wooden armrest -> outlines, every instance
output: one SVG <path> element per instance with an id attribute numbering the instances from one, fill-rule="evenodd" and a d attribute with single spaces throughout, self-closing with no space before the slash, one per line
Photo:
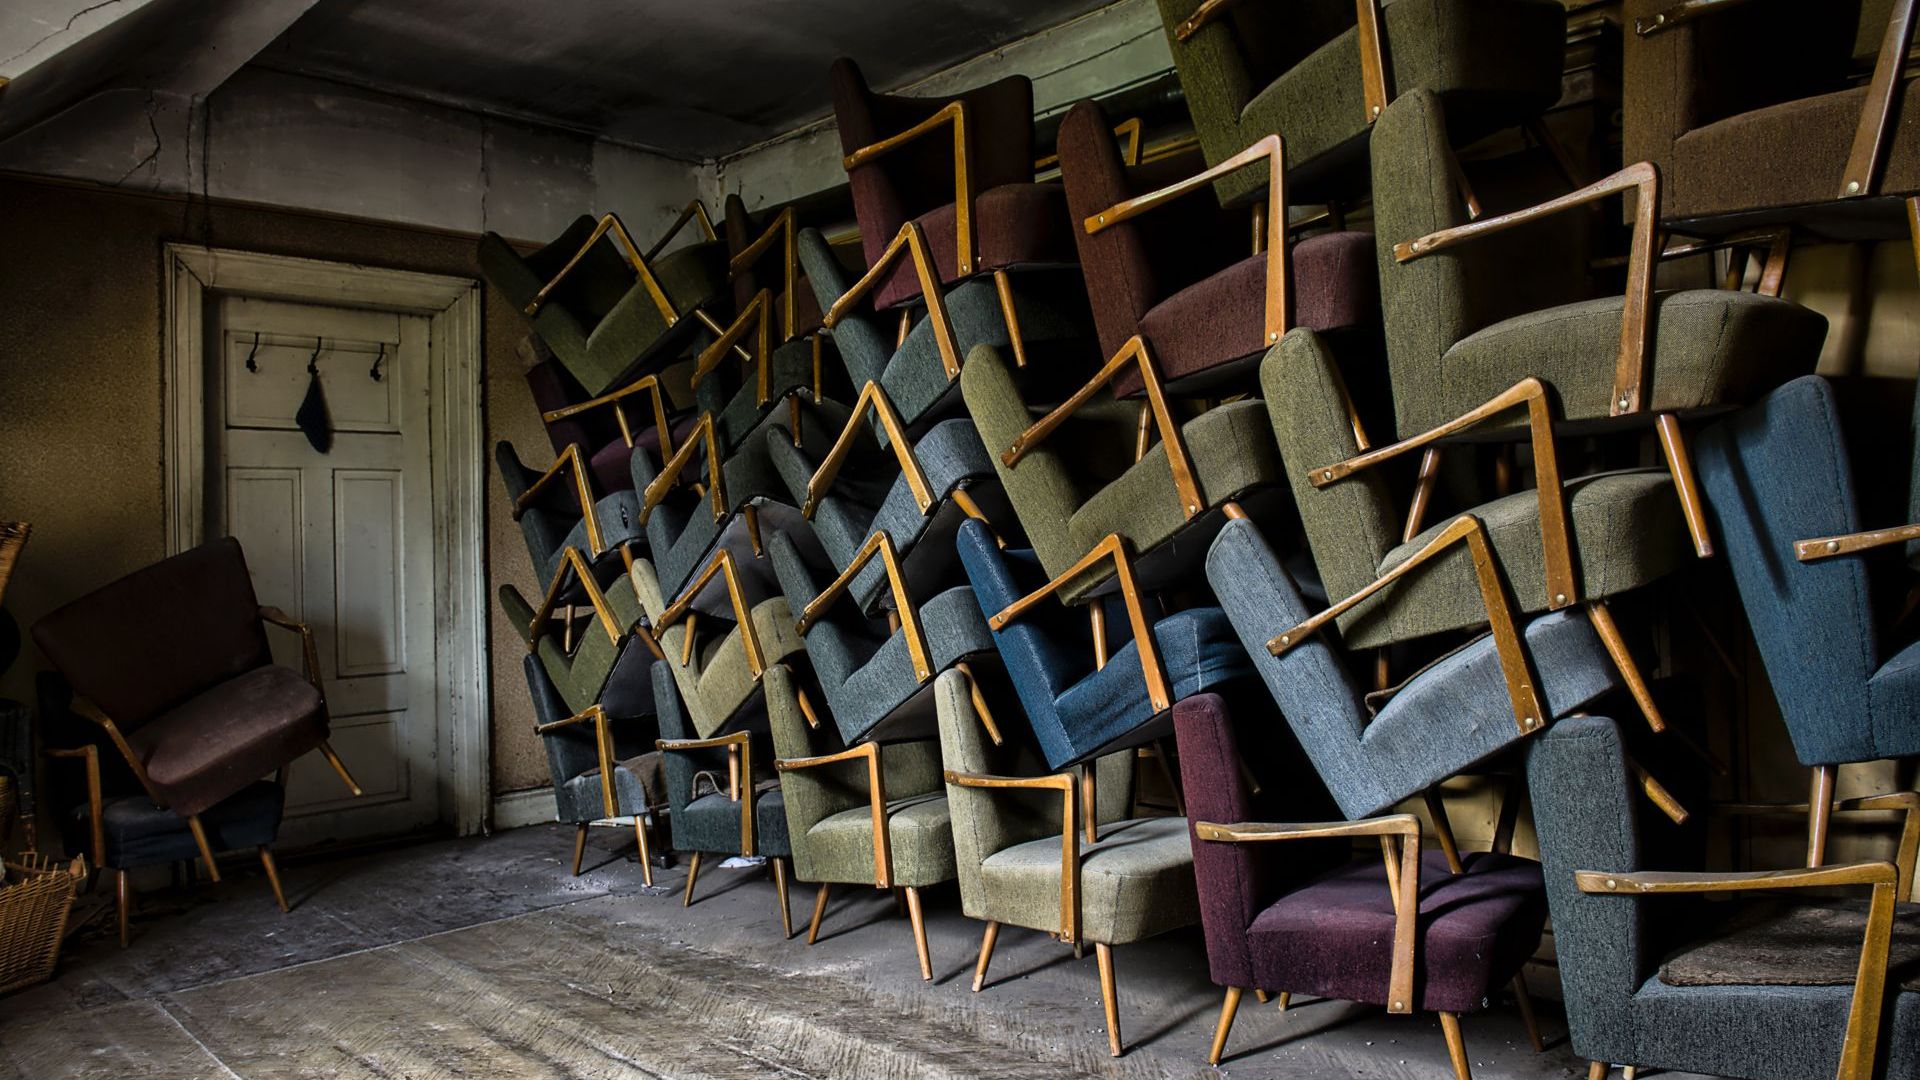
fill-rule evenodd
<path id="1" fill-rule="evenodd" d="M 1352 821 L 1301 823 L 1229 823 L 1195 822 L 1195 835 L 1204 842 L 1247 843 L 1373 836 L 1398 843 L 1400 865 L 1395 874 L 1389 847 L 1388 880 L 1396 912 L 1389 985 L 1389 1011 L 1396 1013 L 1411 1013 L 1417 944 L 1421 827 L 1419 819 L 1407 813 Z"/>
<path id="2" fill-rule="evenodd" d="M 903 422 L 880 383 L 876 380 L 867 382 L 858 395 L 845 425 L 813 476 L 809 479 L 802 513 L 804 518 L 813 519 L 825 491 L 832 485 L 850 452 L 866 413 L 871 411 L 878 420 L 887 437 L 888 447 L 900 465 L 919 510 L 924 514 L 933 502 L 931 487 L 906 435 Z"/>
<path id="3" fill-rule="evenodd" d="M 1288 271 L 1284 150 L 1282 138 L 1270 134 L 1220 164 L 1158 190 L 1120 202 L 1085 219 L 1084 226 L 1089 235 L 1165 205 L 1185 195 L 1208 189 L 1213 181 L 1260 161 L 1266 161 L 1269 173 L 1266 220 L 1266 278 L 1264 304 L 1264 327 L 1268 345 L 1275 343 L 1286 333 L 1289 323 L 1287 277 Z"/>
<path id="4" fill-rule="evenodd" d="M 944 370 L 949 382 L 958 375 L 961 360 L 958 344 L 946 309 L 940 277 L 921 227 L 917 222 L 906 222 L 872 266 L 823 313 L 822 325 L 830 330 L 872 290 L 901 257 L 909 256 L 913 263 Z"/>
<path id="5" fill-rule="evenodd" d="M 1160 379 L 1144 339 L 1136 334 L 1126 342 L 1089 381 L 1064 402 L 1020 434 L 1001 455 L 1004 464 L 1011 468 L 1030 450 L 1060 427 L 1068 417 L 1091 401 L 1094 395 L 1130 364 L 1137 365 L 1141 373 L 1151 416 L 1162 441 L 1176 490 L 1186 517 L 1191 519 L 1204 508 L 1179 426 L 1171 416 Z"/>
<path id="6" fill-rule="evenodd" d="M 294 619 L 278 607 L 262 605 L 258 613 L 263 622 L 297 632 L 301 637 L 303 673 L 307 679 L 324 698 L 324 689 L 321 682 L 321 671 L 315 639 L 311 628 L 307 623 Z"/>
<path id="7" fill-rule="evenodd" d="M 550 294 L 573 270 L 602 237 L 611 235 L 624 250 L 631 266 L 667 325 L 675 324 L 679 317 L 658 282 L 649 265 L 649 257 L 642 255 L 618 216 L 612 212 L 602 216 L 592 233 L 576 252 L 540 290 L 524 310 L 530 318 L 545 304 Z"/>
<path id="8" fill-rule="evenodd" d="M 618 390 L 583 402 L 542 413 L 543 422 L 551 424 L 600 408 L 608 407 L 613 410 L 625 444 L 630 447 L 634 445 L 634 436 L 624 409 L 624 399 L 636 393 L 647 392 L 650 396 L 655 427 L 659 438 L 660 452 L 663 458 L 672 455 L 671 433 L 663 390 L 657 375 L 646 375 Z"/>
<path id="9" fill-rule="evenodd" d="M 736 732 L 726 735 L 701 739 L 686 739 L 676 740 L 656 739 L 656 749 L 667 752 L 681 752 L 724 747 L 746 746 L 752 737 L 750 732 Z"/>
<path id="10" fill-rule="evenodd" d="M 1920 538 L 1920 524 L 1908 524 L 1899 527 L 1796 541 L 1793 546 L 1796 557 L 1800 562 L 1813 562 L 1836 556 L 1849 555 Z"/>
<path id="11" fill-rule="evenodd" d="M 741 856 L 752 856 L 755 852 L 755 834 L 751 736 L 750 732 L 736 732 L 728 735 L 704 739 L 656 740 L 656 749 L 665 752 L 678 752 L 725 747 L 730 755 L 737 755 L 739 784 L 729 791 L 729 798 L 741 804 Z"/>
<path id="12" fill-rule="evenodd" d="M 1909 901 L 1914 897 L 1916 863 L 1920 861 L 1920 792 L 1900 791 L 1834 801 L 1831 808 L 1837 813 L 1871 812 L 1902 812 L 1904 817 L 1895 860 L 1900 891 Z M 1710 808 L 1725 813 L 1744 815 L 1785 814 L 1806 815 L 1810 810 L 1810 804 L 1750 804 L 1733 803 L 1716 805 Z"/>
<path id="13" fill-rule="evenodd" d="M 1347 460 L 1308 471 L 1308 479 L 1316 489 L 1341 480 L 1353 473 L 1456 434 L 1523 404 L 1527 406 L 1530 443 L 1533 457 L 1548 609 L 1557 611 L 1578 601 L 1564 491 L 1560 478 L 1549 397 L 1543 382 L 1530 377 L 1464 414 L 1426 432 Z"/>
<path id="14" fill-rule="evenodd" d="M 684 207 L 671 225 L 648 250 L 645 256 L 646 260 L 650 262 L 655 259 L 678 232 L 691 220 L 697 221 L 706 241 L 713 241 L 718 239 L 710 216 L 701 200 L 696 197 Z"/>
<path id="15" fill-rule="evenodd" d="M 1395 260 L 1402 263 L 1448 249 L 1471 240 L 1526 224 L 1631 189 L 1637 193 L 1621 332 L 1610 406 L 1610 416 L 1639 411 L 1641 404 L 1658 243 L 1659 181 L 1657 168 L 1650 162 L 1640 162 L 1579 190 L 1518 211 L 1478 220 L 1394 245 Z"/>
<path id="16" fill-rule="evenodd" d="M 1140 117 L 1134 116 L 1120 122 L 1111 128 L 1117 139 L 1123 140 L 1121 152 L 1122 164 L 1127 167 L 1139 166 L 1142 158 L 1143 123 Z M 1038 173 L 1061 164 L 1058 153 L 1043 156 L 1034 162 L 1034 171 Z"/>
<path id="17" fill-rule="evenodd" d="M 93 860 L 96 866 L 103 866 L 105 858 L 105 839 L 103 813 L 103 791 L 97 746 L 90 744 L 79 747 L 67 748 L 50 747 L 45 750 L 46 756 L 56 759 L 74 759 L 83 762 L 88 797 L 90 836 Z"/>
<path id="18" fill-rule="evenodd" d="M 775 759 L 775 769 L 784 772 L 793 772 L 864 759 L 867 768 L 874 866 L 874 883 L 876 888 L 891 888 L 891 872 L 890 837 L 880 744 L 868 742 L 830 754 L 801 758 Z"/>
<path id="19" fill-rule="evenodd" d="M 704 445 L 706 453 L 709 491 L 715 522 L 723 519 L 728 512 L 723 483 L 723 462 L 720 455 L 713 414 L 709 412 L 702 414 L 689 432 L 686 441 L 670 456 L 665 459 L 661 472 L 647 486 L 642 494 L 642 504 L 639 521 L 643 527 L 653 511 L 665 497 L 691 462 L 694 451 Z"/>
<path id="20" fill-rule="evenodd" d="M 796 632 L 804 636 L 831 605 L 848 594 L 855 576 L 877 555 L 881 560 L 918 683 L 923 683 L 934 675 L 920 622 L 919 607 L 908 594 L 891 536 L 883 530 L 876 530 L 867 539 L 847 566 L 824 590 L 805 606 L 796 624 Z"/>
<path id="21" fill-rule="evenodd" d="M 1634 22 L 1634 32 L 1640 37 L 1649 37 L 1685 24 L 1701 16 L 1725 11 L 1748 2 L 1748 0 L 1682 0 L 1650 17 L 1637 17 Z"/>
<path id="22" fill-rule="evenodd" d="M 540 637 L 547 632 L 563 586 L 570 575 L 578 580 L 596 616 L 598 623 L 612 642 L 619 643 L 622 629 L 584 558 L 576 548 L 569 547 L 562 550 L 562 560 L 534 617 L 528 635 L 528 647 L 530 651 L 537 648 Z"/>
<path id="23" fill-rule="evenodd" d="M 727 547 L 718 548 L 703 570 L 672 604 L 668 606 L 654 625 L 655 633 L 662 632 L 689 612 L 694 601 L 709 581 L 717 574 L 722 576 L 743 642 L 750 674 L 757 680 L 765 669 L 764 656 L 753 621 L 752 612 L 737 574 L 732 553 Z"/>
<path id="24" fill-rule="evenodd" d="M 1844 172 L 1840 199 L 1875 195 L 1892 137 L 1892 117 L 1905 80 L 1905 69 L 1915 30 L 1915 0 L 1893 0 L 1888 24 L 1868 87 Z"/>
<path id="25" fill-rule="evenodd" d="M 156 807 L 166 809 L 168 804 L 151 782 L 141 756 L 135 752 L 115 722 L 90 700 L 76 695 L 71 701 L 69 706 L 73 712 L 101 727 Z"/>
<path id="26" fill-rule="evenodd" d="M 770 361 L 772 350 L 771 293 L 763 287 L 729 324 L 699 355 L 689 383 L 695 387 L 720 364 L 727 353 L 746 333 L 749 326 L 756 328 L 753 352 L 748 356 L 756 371 L 756 405 L 766 405 L 770 391 Z"/>
<path id="27" fill-rule="evenodd" d="M 799 279 L 796 239 L 797 220 L 793 208 L 789 206 L 783 209 L 749 245 L 731 257 L 729 264 L 729 274 L 736 276 L 759 259 L 778 237 L 782 242 L 783 324 L 782 341 L 790 339 L 796 334 L 796 295 Z"/>
<path id="28" fill-rule="evenodd" d="M 963 101 L 954 99 L 933 114 L 908 129 L 858 149 L 843 158 L 843 168 L 850 172 L 856 168 L 934 132 L 944 125 L 951 125 L 953 145 L 957 273 L 963 277 L 972 275 L 974 249 L 971 204 L 968 109 Z"/>
<path id="29" fill-rule="evenodd" d="M 942 772 L 947 783 L 967 788 L 1004 791 L 1017 790 L 1054 790 L 1062 793 L 1062 857 L 1060 913 L 1060 933 L 1064 940 L 1077 942 L 1079 937 L 1079 858 L 1078 795 L 1076 778 L 1070 773 L 1059 773 L 1035 777 L 1012 777 L 963 772 L 947 769 Z"/>
<path id="30" fill-rule="evenodd" d="M 1266 646 L 1273 655 L 1282 655 L 1343 613 L 1417 567 L 1429 561 L 1463 540 L 1467 543 L 1518 729 L 1523 736 L 1542 727 L 1544 712 L 1530 674 L 1516 624 L 1515 612 L 1507 597 L 1482 522 L 1469 513 L 1454 518 L 1437 536 L 1418 552 L 1359 591 L 1271 639 Z"/>
<path id="31" fill-rule="evenodd" d="M 536 734 L 541 736 L 582 723 L 591 722 L 594 726 L 594 736 L 602 791 L 603 817 L 610 818 L 618 816 L 618 807 L 614 792 L 615 784 L 613 777 L 614 749 L 607 715 L 602 705 L 594 704 L 581 712 L 560 720 L 536 726 Z"/>
<path id="32" fill-rule="evenodd" d="M 1380 0 L 1356 0 L 1358 47 L 1361 59 L 1363 88 L 1368 124 L 1377 119 L 1388 102 L 1383 28 L 1381 24 Z M 1184 42 L 1204 26 L 1221 18 L 1242 0 L 1204 0 L 1187 19 L 1176 26 L 1174 33 L 1176 40 Z"/>
<path id="33" fill-rule="evenodd" d="M 554 460 L 552 464 L 516 498 L 511 515 L 517 521 L 564 473 L 571 476 L 576 498 L 581 509 L 590 556 L 597 557 L 604 549 L 598 523 L 588 470 L 582 451 L 577 443 L 570 443 Z"/>
<path id="34" fill-rule="evenodd" d="M 1146 618 L 1131 565 L 1131 559 L 1119 534 L 1112 532 L 1070 568 L 1041 588 L 1016 601 L 990 618 L 990 628 L 999 631 L 1094 565 L 1105 559 L 1113 560 L 1123 602 L 1127 612 L 1150 701 L 1156 713 L 1171 707 L 1170 693 L 1151 632 L 1153 628 Z"/>

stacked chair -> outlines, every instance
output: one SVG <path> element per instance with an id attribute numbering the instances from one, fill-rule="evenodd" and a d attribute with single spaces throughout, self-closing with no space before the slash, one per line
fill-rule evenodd
<path id="1" fill-rule="evenodd" d="M 1199 148 L 1139 153 L 1143 122 L 1082 101 L 1060 117 L 1056 180 L 1036 179 L 1033 87 L 1020 75 L 941 97 L 878 93 L 848 59 L 830 78 L 858 245 L 828 242 L 835 222 L 728 197 L 722 241 L 697 205 L 643 253 L 615 217 L 587 218 L 530 255 L 488 236 L 481 264 L 536 332 L 529 377 L 557 457 L 544 469 L 501 444 L 497 461 L 544 589 L 538 608 L 507 588 L 500 599 L 530 645 L 524 662 L 563 822 L 632 818 L 649 884 L 649 819 L 691 860 L 681 900 L 692 903 L 703 861 L 738 858 L 771 869 L 785 938 L 792 884 L 816 889 L 806 941 L 817 941 L 834 885 L 893 892 L 910 920 L 920 975 L 933 979 L 926 911 L 951 893 L 983 932 L 971 986 L 981 992 L 1003 927 L 1039 930 L 1076 955 L 1093 944 L 1110 1052 L 1123 1052 L 1114 948 L 1196 926 L 1222 1000 L 1208 1061 L 1225 1060 L 1244 993 L 1333 998 L 1438 1017 L 1456 1080 L 1471 1078 L 1463 1018 L 1511 1000 L 1541 1049 L 1524 971 L 1551 915 L 1574 1050 L 1594 1062 L 1764 1076 L 1911 1074 L 1911 1003 L 1886 987 L 1893 899 L 1912 889 L 1920 795 L 1835 801 L 1837 765 L 1920 755 L 1907 681 L 1920 457 L 1868 434 L 1911 425 L 1911 389 L 1855 391 L 1815 376 L 1827 322 L 1781 294 L 1794 240 L 1891 236 L 1920 210 L 1901 111 L 1914 5 L 1814 14 L 1783 4 L 1629 3 L 1625 167 L 1590 181 L 1544 123 L 1560 93 L 1567 8 L 1557 0 L 1158 0 Z M 1713 764 L 1660 682 L 1661 591 L 1725 564 L 1738 590 L 1812 791 L 1806 805 L 1734 809 L 1809 818 L 1807 867 L 1707 872 L 1700 799 Z M 1756 909 L 1708 941 L 1712 909 L 1659 913 L 1662 894 L 1867 886 L 1868 905 Z M 1908 813 L 1894 862 L 1824 866 L 1830 819 L 1854 809 Z M 1487 781 L 1497 790 L 1489 834 L 1456 836 L 1443 795 Z M 1149 755 L 1165 764 L 1173 814 L 1142 810 Z M 1715 287 L 1665 287 L 1689 280 L 1677 259 L 1710 256 Z M 1804 49 L 1790 77 L 1746 58 Z"/>

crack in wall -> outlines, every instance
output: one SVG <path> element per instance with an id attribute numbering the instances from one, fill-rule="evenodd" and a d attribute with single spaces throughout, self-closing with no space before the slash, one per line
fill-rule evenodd
<path id="1" fill-rule="evenodd" d="M 123 185 L 138 172 L 150 166 L 158 173 L 158 160 L 163 150 L 163 141 L 157 124 L 158 98 L 155 92 L 149 90 L 146 95 L 146 111 L 149 127 L 153 140 L 153 147 L 141 160 L 137 162 L 110 186 L 118 187 Z"/>
<path id="2" fill-rule="evenodd" d="M 128 0 L 101 0 L 81 8 L 69 17 L 61 27 L 46 34 L 36 40 L 26 48 L 12 55 L 0 60 L 0 65 L 8 64 L 32 53 L 42 45 L 54 38 L 70 31 L 78 20 L 91 13 L 114 5 L 128 2 Z"/>

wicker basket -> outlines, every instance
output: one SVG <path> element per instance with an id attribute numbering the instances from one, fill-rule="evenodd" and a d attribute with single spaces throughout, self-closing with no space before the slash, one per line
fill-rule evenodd
<path id="1" fill-rule="evenodd" d="M 6 884 L 0 886 L 0 995 L 45 981 L 54 972 L 76 890 L 86 875 L 84 857 L 78 857 L 64 867 L 45 856 L 29 853 L 6 863 Z"/>

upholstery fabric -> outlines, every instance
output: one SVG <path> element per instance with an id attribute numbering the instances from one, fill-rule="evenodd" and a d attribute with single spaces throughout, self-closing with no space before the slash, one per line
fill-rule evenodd
<path id="1" fill-rule="evenodd" d="M 1333 0 L 1289 4 L 1284 11 L 1235 10 L 1181 42 L 1173 30 L 1199 7 L 1199 0 L 1159 0 L 1167 38 L 1208 164 L 1217 164 L 1268 133 L 1285 138 L 1291 195 L 1309 203 L 1364 189 L 1365 168 L 1353 161 L 1352 144 L 1366 139 L 1367 123 L 1353 7 Z M 1458 115 L 1456 139 L 1462 144 L 1540 113 L 1559 98 L 1565 29 L 1564 8 L 1537 0 L 1400 0 L 1382 5 L 1389 92 L 1403 96 L 1418 89 L 1439 92 Z M 1216 183 L 1222 203 L 1238 203 L 1264 187 L 1265 177 L 1255 170 L 1245 170 Z"/>
<path id="2" fill-rule="evenodd" d="M 150 783 L 175 813 L 186 817 L 203 811 L 318 746 L 328 736 L 328 715 L 321 695 L 303 676 L 283 666 L 265 665 L 218 684 L 166 711 L 126 737 L 146 770 Z"/>
<path id="3" fill-rule="evenodd" d="M 1654 899 L 1580 893 L 1573 883 L 1575 870 L 1620 871 L 1670 867 L 1665 861 L 1649 866 L 1645 854 L 1659 825 L 1640 809 L 1617 724 L 1603 717 L 1564 719 L 1531 743 L 1527 770 L 1573 1050 L 1580 1058 L 1635 1062 L 1647 1068 L 1780 1080 L 1835 1074 L 1852 993 L 1851 986 L 1667 986 L 1657 976 L 1658 959 L 1681 943 L 1661 939 L 1663 933 L 1686 936 L 1699 927 L 1718 927 L 1735 912 L 1717 910 L 1711 920 L 1688 921 Z M 1880 1049 L 1887 1076 L 1909 1078 L 1920 1074 L 1920 1002 L 1913 993 L 1889 993 Z"/>
<path id="4" fill-rule="evenodd" d="M 102 807 L 106 867 L 124 869 L 198 859 L 200 853 L 184 816 L 156 806 L 142 794 L 106 800 Z M 284 808 L 284 790 L 273 782 L 260 779 L 199 813 L 201 823 L 214 853 L 242 850 L 275 843 Z M 88 808 L 83 803 L 73 811 L 82 836 L 88 828 Z"/>
<path id="5" fill-rule="evenodd" d="M 723 633 L 712 633 L 712 619 L 701 618 L 696 626 L 697 640 L 689 664 L 680 664 L 687 624 L 684 618 L 656 636 L 666 660 L 657 662 L 654 670 L 657 681 L 660 663 L 665 663 L 685 705 L 675 705 L 689 716 L 696 738 L 710 738 L 724 733 L 754 705 L 758 681 L 747 664 L 745 644 L 736 626 L 726 622 Z M 795 619 L 784 597 L 776 596 L 755 605 L 750 611 L 764 663 L 769 669 L 797 655 L 804 655 L 805 646 L 795 631 Z M 636 559 L 631 579 L 649 620 L 657 620 L 668 606 L 651 563 Z"/>
<path id="6" fill-rule="evenodd" d="M 974 273 L 1030 267 L 1058 267 L 1074 265 L 1075 253 L 1064 193 L 1059 184 L 1027 181 L 974 190 L 971 205 Z M 942 284 L 958 281 L 956 204 L 949 202 L 916 216 Z M 879 311 L 921 301 L 921 288 L 910 258 L 903 259 L 873 291 L 873 306 Z"/>
<path id="7" fill-rule="evenodd" d="M 36 643 L 79 693 L 98 705 L 125 733 L 133 733 L 155 717 L 225 681 L 272 662 L 253 587 L 239 543 L 228 536 L 137 571 L 65 605 L 37 621 L 31 630 Z"/>
<path id="8" fill-rule="evenodd" d="M 904 628 L 889 631 L 883 621 L 860 614 L 847 601 L 839 601 L 811 625 L 806 633 L 807 653 L 841 737 L 850 745 L 868 739 L 930 738 L 934 730 L 932 702 L 921 699 L 923 682 L 964 660 L 994 651 L 994 641 L 970 588 L 958 586 L 933 595 L 913 598 L 930 672 L 924 681 L 916 676 Z M 790 537 L 783 533 L 769 539 L 769 551 L 791 611 L 804 611 L 830 582 L 803 558 Z"/>
<path id="9" fill-rule="evenodd" d="M 579 445 L 592 471 L 592 490 L 609 494 L 632 489 L 628 458 L 631 449 L 621 434 L 611 407 L 580 413 L 563 419 L 546 422 L 547 434 L 556 455 L 571 445 Z M 550 357 L 531 366 L 525 376 L 536 407 L 544 414 L 587 401 L 590 396 L 558 360 Z M 623 406 L 633 430 L 634 445 L 658 457 L 659 433 L 653 424 L 650 404 L 642 404 L 638 397 Z M 684 413 L 673 419 L 674 400 L 668 395 L 670 435 L 676 447 L 683 440 L 696 418 Z"/>
<path id="10" fill-rule="evenodd" d="M 784 312 L 788 290 L 791 289 L 794 308 L 793 337 L 804 337 L 817 331 L 822 322 L 822 310 L 805 278 L 805 268 L 795 267 L 796 279 L 790 282 L 783 279 L 782 243 L 776 239 L 756 261 L 731 275 L 734 311 L 744 310 L 761 288 L 770 290 L 778 311 Z M 772 224 L 772 219 L 756 222 L 738 193 L 729 193 L 724 203 L 723 234 L 731 257 L 744 252 Z"/>
<path id="11" fill-rule="evenodd" d="M 1373 815 L 1495 754 L 1525 737 L 1518 727 L 1492 637 L 1486 633 L 1423 670 L 1398 689 L 1376 716 L 1369 717 L 1347 658 L 1326 634 L 1314 635 L 1276 658 L 1265 643 L 1313 614 L 1252 521 L 1229 521 L 1212 545 L 1207 562 L 1208 579 L 1240 641 L 1345 817 L 1357 819 Z M 1522 626 L 1534 684 L 1551 719 L 1579 709 L 1616 686 L 1617 672 L 1583 613 L 1563 611 L 1538 617 Z"/>
<path id="12" fill-rule="evenodd" d="M 570 481 L 563 479 L 543 493 L 543 497 L 520 514 L 518 522 L 538 579 L 550 583 L 560 567 L 565 549 L 571 547 L 589 556 L 585 519 Z M 602 546 L 601 557 L 592 561 L 608 564 L 595 567 L 597 582 L 603 585 L 618 572 L 617 550 L 625 545 L 647 542 L 639 517 L 640 501 L 632 488 L 627 457 L 619 457 L 620 470 L 629 477 L 624 490 L 615 490 L 594 502 L 594 513 Z M 503 440 L 495 444 L 495 460 L 511 504 L 517 504 L 524 492 L 541 477 L 541 470 L 526 467 L 511 443 Z"/>
<path id="13" fill-rule="evenodd" d="M 1185 818 L 1159 817 L 1124 820 L 1101 826 L 1095 844 L 1080 843 L 1080 927 L 1083 940 L 1108 944 L 1126 944 L 1198 922 L 1199 915 Z M 979 870 L 989 920 L 1041 930 L 1059 929 L 1062 861 L 1061 843 L 1057 835 L 1007 847 L 986 857 Z"/>
<path id="14" fill-rule="evenodd" d="M 667 794 L 673 848 L 678 851 L 738 854 L 741 850 L 741 804 L 726 797 L 727 754 L 723 747 L 688 751 L 663 751 L 662 768 Z M 652 681 L 661 739 L 671 741 L 708 737 L 693 731 L 667 660 L 656 661 Z M 783 829 L 762 835 L 760 822 L 784 817 L 784 806 L 777 804 L 781 793 L 776 789 L 768 791 L 752 790 L 756 831 L 755 854 L 780 858 L 792 853 L 780 843 L 787 837 Z M 698 773 L 711 772 L 722 789 L 716 794 L 704 788 L 697 799 L 692 792 Z M 755 745 L 755 778 L 769 771 L 763 747 Z M 770 799 L 777 801 L 773 806 L 764 805 Z M 748 780 L 750 790 L 759 786 Z"/>
<path id="15" fill-rule="evenodd" d="M 1799 761 L 1809 766 L 1920 755 L 1920 648 L 1897 650 L 1877 616 L 1891 597 L 1903 597 L 1911 577 L 1899 547 L 1806 563 L 1794 558 L 1794 541 L 1857 532 L 1883 522 L 1862 521 L 1855 460 L 1848 447 L 1847 420 L 1831 382 L 1811 375 L 1786 384 L 1754 406 L 1704 431 L 1695 442 L 1694 457 L 1708 508 Z M 1818 627 L 1817 640 L 1809 642 L 1809 627 Z"/>
<path id="16" fill-rule="evenodd" d="M 1856 978 L 1866 926 L 1867 907 L 1862 903 L 1814 903 L 1752 905 L 1734 919 L 1715 928 L 1718 935 L 1663 959 L 1658 980 L 1669 986 L 1852 986 Z M 1896 909 L 1888 972 L 1888 985 L 1905 991 L 1920 990 L 1920 906 L 1902 903 Z"/>
<path id="17" fill-rule="evenodd" d="M 576 626 L 573 652 L 566 652 L 563 634 L 544 632 L 533 651 L 563 701 L 565 709 L 556 719 L 580 713 L 594 704 L 601 704 L 613 718 L 641 717 L 651 711 L 649 663 L 650 652 L 633 631 L 641 621 L 642 607 L 629 578 L 616 578 L 602 593 L 620 631 L 619 638 L 610 637 L 596 617 Z M 531 628 L 534 608 L 512 585 L 503 585 L 498 593 L 503 609 L 524 637 Z"/>
<path id="18" fill-rule="evenodd" d="M 1109 606 L 1105 614 L 1109 662 L 1095 670 L 1087 618 L 1079 612 L 1050 601 L 992 634 L 1049 767 L 1058 769 L 1152 740 L 1168 731 L 1169 714 L 1157 712 L 1150 701 L 1130 623 L 1117 601 L 1101 601 Z M 1251 665 L 1220 608 L 1201 606 L 1156 619 L 1156 604 L 1143 596 L 1170 702 L 1251 676 Z M 989 617 L 1046 582 L 1031 551 L 1001 550 L 986 527 L 970 520 L 960 528 L 959 551 L 981 609 Z"/>
<path id="19" fill-rule="evenodd" d="M 614 713 L 609 724 L 614 740 L 616 807 L 624 814 L 643 812 L 646 807 L 665 802 L 658 755 L 652 748 L 659 731 L 654 715 L 650 654 L 635 641 L 630 660 L 641 669 L 634 688 L 646 694 L 645 706 L 633 713 Z M 540 737 L 548 758 L 558 821 L 574 823 L 597 820 L 605 816 L 595 730 L 592 724 L 584 723 L 548 732 Z M 534 704 L 536 725 L 551 723 L 573 715 L 548 676 L 539 656 L 531 652 L 523 656 L 522 666 Z"/>

